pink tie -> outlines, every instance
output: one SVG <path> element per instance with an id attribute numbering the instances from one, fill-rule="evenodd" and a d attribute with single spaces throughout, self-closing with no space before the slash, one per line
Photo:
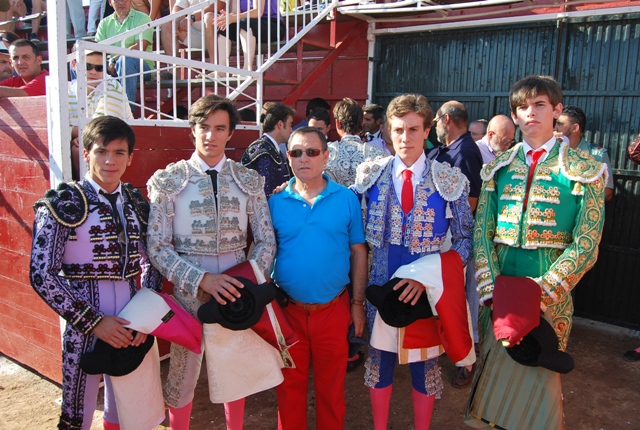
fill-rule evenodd
<path id="1" fill-rule="evenodd" d="M 401 200 L 402 207 L 405 214 L 409 213 L 413 207 L 414 203 L 413 198 L 413 187 L 411 179 L 412 175 L 412 171 L 406 168 L 402 173 L 403 178 L 403 182 Z"/>
<path id="2" fill-rule="evenodd" d="M 531 155 L 532 161 L 529 167 L 528 179 L 525 197 L 524 204 L 525 209 L 528 201 L 528 196 L 533 176 L 537 166 L 538 162 L 542 156 L 547 151 L 543 148 L 538 150 L 532 150 L 528 151 L 528 154 Z"/>

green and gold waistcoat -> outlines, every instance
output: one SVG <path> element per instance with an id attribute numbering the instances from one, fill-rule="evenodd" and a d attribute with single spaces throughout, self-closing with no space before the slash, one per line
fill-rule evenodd
<path id="1" fill-rule="evenodd" d="M 566 345 L 566 338 L 570 325 L 572 307 L 569 292 L 595 263 L 604 219 L 604 192 L 607 172 L 605 164 L 596 161 L 585 151 L 571 149 L 566 143 L 556 143 L 545 160 L 538 164 L 533 176 L 526 209 L 524 204 L 529 168 L 526 163 L 522 144 L 518 144 L 485 166 L 481 172 L 483 184 L 477 207 L 474 228 L 474 251 L 476 266 L 476 276 L 482 303 L 492 298 L 495 277 L 501 274 L 532 277 L 541 287 L 541 310 L 545 311 L 549 308 L 551 319 L 562 346 Z"/>

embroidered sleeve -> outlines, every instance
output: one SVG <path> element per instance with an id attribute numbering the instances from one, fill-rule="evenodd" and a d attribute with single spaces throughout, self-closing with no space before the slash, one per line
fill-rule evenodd
<path id="1" fill-rule="evenodd" d="M 62 225 L 57 222 L 46 207 L 40 207 L 36 213 L 34 228 L 30 267 L 30 277 L 31 285 L 39 296 L 59 315 L 81 332 L 87 334 L 99 323 L 103 316 L 99 309 L 95 308 L 82 297 L 77 289 L 72 287 L 67 279 L 63 278 L 60 274 L 65 246 L 70 234 L 70 228 Z"/>
<path id="2" fill-rule="evenodd" d="M 541 305 L 543 312 L 551 304 L 560 300 L 573 289 L 586 272 L 592 268 L 597 259 L 598 247 L 601 237 L 604 220 L 604 203 L 605 181 L 603 177 L 591 183 L 584 184 L 584 195 L 582 199 L 582 206 L 576 218 L 576 222 L 573 232 L 573 241 L 563 252 L 549 268 L 547 272 L 538 281 L 542 288 L 543 295 Z"/>
<path id="3" fill-rule="evenodd" d="M 471 259 L 473 250 L 472 240 L 473 226 L 473 216 L 468 201 L 468 187 L 465 187 L 459 197 L 447 205 L 451 205 L 452 217 L 450 221 L 450 226 L 452 238 L 452 244 L 451 249 L 456 251 L 460 256 L 464 266 Z"/>
<path id="4" fill-rule="evenodd" d="M 253 234 L 255 245 L 250 258 L 256 262 L 263 274 L 267 274 L 270 270 L 275 256 L 276 244 L 275 235 L 268 204 L 264 193 L 260 193 L 256 195 L 251 195 L 248 210 L 249 221 Z"/>
<path id="5" fill-rule="evenodd" d="M 151 203 L 147 235 L 147 250 L 149 258 L 155 267 L 177 288 L 181 289 L 191 296 L 196 297 L 200 283 L 205 273 L 182 258 L 174 249 L 172 240 L 173 234 L 174 196 L 165 194 L 154 188 L 150 180 L 148 184 Z"/>
<path id="6" fill-rule="evenodd" d="M 493 190 L 493 174 L 491 180 L 483 182 L 476 210 L 476 214 L 473 232 L 473 249 L 475 257 L 476 278 L 478 281 L 478 290 L 480 294 L 480 304 L 492 298 L 495 277 L 499 275 L 499 268 L 497 255 L 494 248 L 493 239 L 495 235 L 497 215 L 498 199 L 497 193 Z"/>

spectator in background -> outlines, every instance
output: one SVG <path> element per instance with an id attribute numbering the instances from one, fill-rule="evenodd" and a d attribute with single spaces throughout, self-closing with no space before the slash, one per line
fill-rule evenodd
<path id="1" fill-rule="evenodd" d="M 237 41 L 239 36 L 244 56 L 244 70 L 254 70 L 253 62 L 257 54 L 256 47 L 258 35 L 261 44 L 267 44 L 286 38 L 286 28 L 279 12 L 279 4 L 277 0 L 251 0 L 251 7 L 249 7 L 249 0 L 239 0 L 240 11 L 237 10 L 238 4 L 235 0 L 229 3 L 229 14 L 222 9 L 217 16 L 216 23 L 218 30 L 218 64 L 228 66 L 230 46 L 230 41 Z"/>
<path id="2" fill-rule="evenodd" d="M 243 165 L 258 172 L 264 179 L 264 190 L 267 200 L 273 193 L 275 188 L 292 178 L 287 158 L 283 157 L 279 149 L 279 143 L 287 142 L 292 132 L 293 119 L 296 112 L 290 107 L 281 103 L 266 103 L 260 118 L 264 135 L 249 145 L 242 157 L 241 161 Z"/>
<path id="3" fill-rule="evenodd" d="M 98 27 L 95 41 L 99 42 L 130 30 L 134 29 L 151 21 L 148 16 L 131 8 L 131 0 L 109 0 L 110 4 L 114 9 L 114 13 L 101 21 Z M 142 71 L 140 60 L 136 58 L 116 56 L 110 58 L 108 71 L 110 75 L 121 77 L 125 75 L 130 77 L 124 78 L 124 85 L 129 103 L 136 103 L 136 90 L 140 72 L 150 72 L 153 67 L 153 61 L 142 61 Z M 149 52 L 152 50 L 153 30 L 149 29 L 143 32 L 142 40 L 140 42 L 137 36 L 132 36 L 124 40 L 124 46 L 130 50 L 140 50 Z M 151 73 L 144 73 L 144 80 L 148 81 L 151 77 Z M 112 46 L 122 46 L 120 41 Z"/>
<path id="4" fill-rule="evenodd" d="M 293 128 L 294 132 L 298 128 L 305 126 L 308 126 L 307 118 L 312 110 L 318 108 L 322 108 L 329 111 L 330 105 L 324 98 L 317 97 L 310 100 L 307 104 L 305 111 L 305 117 L 300 123 L 296 124 Z"/>
<path id="5" fill-rule="evenodd" d="M 94 37 L 97 31 L 97 26 L 100 21 L 105 13 L 106 0 L 90 0 L 88 15 L 87 28 L 87 36 Z"/>
<path id="6" fill-rule="evenodd" d="M 505 115 L 496 115 L 489 121 L 487 129 L 487 134 L 481 139 L 476 142 L 481 153 L 483 164 L 487 164 L 508 149 L 513 143 L 515 136 L 515 127 L 512 120 Z"/>
<path id="7" fill-rule="evenodd" d="M 66 0 L 67 31 L 67 39 L 73 38 L 78 39 L 83 38 L 87 35 L 86 30 L 85 13 L 82 0 Z M 73 37 L 71 34 L 71 27 L 73 27 Z"/>
<path id="8" fill-rule="evenodd" d="M 606 164 L 609 173 L 605 193 L 605 200 L 608 201 L 612 199 L 614 190 L 613 177 L 613 173 L 607 149 L 601 146 L 588 142 L 584 138 L 584 133 L 586 125 L 586 116 L 581 108 L 577 106 L 565 106 L 562 113 L 556 121 L 554 129 L 557 134 L 561 134 L 568 138 L 570 147 L 574 149 L 579 149 L 585 151 L 592 156 L 595 160 Z"/>
<path id="9" fill-rule="evenodd" d="M 321 108 L 315 108 L 308 114 L 306 119 L 309 127 L 312 127 L 317 129 L 327 137 L 331 127 L 330 115 L 327 109 Z"/>
<path id="10" fill-rule="evenodd" d="M 4 80 L 0 84 L 0 98 L 13 97 L 22 97 L 46 95 L 46 90 L 45 79 L 48 74 L 47 70 L 41 68 L 42 58 L 37 47 L 33 42 L 23 39 L 19 39 L 12 44 L 9 50 L 13 66 L 18 75 Z"/>
<path id="11" fill-rule="evenodd" d="M 328 144 L 330 154 L 325 170 L 330 178 L 341 185 L 349 187 L 354 184 L 357 167 L 366 159 L 386 155 L 382 151 L 370 145 L 363 143 L 359 136 L 362 129 L 363 113 L 361 106 L 354 100 L 350 98 L 345 98 L 334 106 L 333 112 L 336 130 L 341 139 Z"/>
<path id="12" fill-rule="evenodd" d="M 213 8 L 215 4 L 211 4 L 202 11 L 197 11 L 176 21 L 174 30 L 174 23 L 170 21 L 161 26 L 161 42 L 162 48 L 167 55 L 179 55 L 173 50 L 176 42 L 189 47 L 200 50 L 206 48 L 210 63 L 215 63 L 214 50 L 214 31 L 215 29 L 213 20 L 215 13 L 206 13 L 209 12 L 215 12 Z M 172 12 L 173 14 L 197 4 L 201 3 L 206 0 L 178 0 L 173 3 Z"/>
<path id="13" fill-rule="evenodd" d="M 0 32 L 0 38 L 4 44 L 4 46 L 8 49 L 13 42 L 20 39 L 18 35 L 11 31 L 4 31 Z"/>
<path id="14" fill-rule="evenodd" d="M 474 141 L 477 141 L 481 139 L 486 135 L 488 123 L 487 119 L 478 119 L 469 123 L 468 130 L 470 134 Z"/>
<path id="15" fill-rule="evenodd" d="M 109 77 L 104 81 L 104 69 L 103 54 L 99 52 L 89 52 L 86 56 L 86 73 L 87 77 L 86 96 L 86 109 L 85 113 L 87 118 L 94 118 L 107 115 L 113 116 L 128 121 L 134 119 L 123 88 L 117 80 Z M 72 131 L 72 145 L 71 149 L 73 173 L 74 179 L 79 178 L 79 155 L 78 126 L 73 126 Z M 73 80 L 69 85 L 69 109 L 70 117 L 77 120 L 79 114 L 78 109 L 78 93 L 77 80 Z M 75 58 L 71 63 L 72 69 L 77 72 L 77 64 Z M 74 45 L 73 49 L 74 53 L 78 47 Z"/>
<path id="16" fill-rule="evenodd" d="M 381 126 L 384 120 L 384 109 L 380 106 L 376 104 L 371 104 L 363 107 L 362 141 L 379 149 L 389 155 L 390 153 L 382 136 Z"/>
<path id="17" fill-rule="evenodd" d="M 2 46 L 0 48 L 0 83 L 6 79 L 13 77 L 14 71 L 12 64 L 10 55 L 9 50 Z"/>
<path id="18" fill-rule="evenodd" d="M 438 111 L 435 117 L 437 138 L 443 145 L 433 149 L 428 153 L 428 158 L 442 163 L 446 162 L 453 167 L 458 167 L 469 181 L 470 185 L 468 198 L 471 211 L 475 211 L 482 182 L 480 175 L 483 163 L 482 156 L 477 145 L 467 130 L 468 116 L 466 109 L 462 103 L 455 101 L 450 101 L 443 104 Z M 472 280 L 466 283 L 466 293 L 472 319 L 474 343 L 479 343 L 478 325 L 479 295 Z M 471 383 L 476 367 L 476 363 L 458 367 L 451 384 L 458 389 Z M 468 263 L 467 274 L 473 275 L 474 262 L 472 258 Z"/>
<path id="19" fill-rule="evenodd" d="M 23 0 L 9 0 L 5 4 L 4 10 L 0 12 L 0 21 L 10 21 L 15 18 L 24 17 L 27 13 L 27 8 Z M 2 30 L 11 31 L 15 31 L 15 22 L 10 22 L 2 26 Z"/>

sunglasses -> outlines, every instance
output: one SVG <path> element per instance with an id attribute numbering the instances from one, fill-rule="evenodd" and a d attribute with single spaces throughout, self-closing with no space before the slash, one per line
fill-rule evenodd
<path id="1" fill-rule="evenodd" d="M 305 150 L 297 149 L 292 150 L 288 151 L 289 156 L 293 158 L 297 158 L 301 157 L 305 152 L 308 157 L 316 157 L 320 155 L 322 151 L 323 150 L 312 148 L 310 148 Z"/>
<path id="2" fill-rule="evenodd" d="M 89 71 L 94 70 L 99 73 L 103 72 L 104 68 L 104 66 L 102 65 L 96 65 L 87 63 L 86 66 L 86 71 Z"/>

